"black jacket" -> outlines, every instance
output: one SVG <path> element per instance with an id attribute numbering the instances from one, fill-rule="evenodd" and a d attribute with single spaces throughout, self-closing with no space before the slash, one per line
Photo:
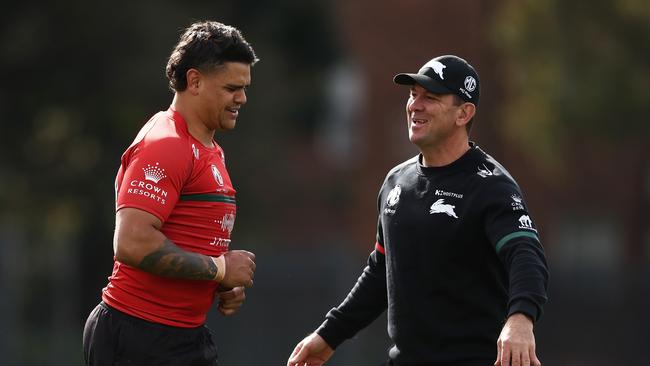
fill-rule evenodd
<path id="1" fill-rule="evenodd" d="M 547 298 L 546 293 L 548 274 L 545 256 L 535 227 L 517 183 L 499 163 L 472 143 L 469 151 L 450 165 L 435 168 L 422 166 L 419 156 L 402 163 L 389 172 L 380 191 L 378 202 L 379 218 L 375 250 L 370 254 L 367 266 L 346 299 L 327 314 L 326 320 L 317 331 L 333 348 L 354 335 L 388 308 L 388 333 L 394 343 L 388 356 L 397 365 L 491 365 L 496 357 L 496 341 L 507 316 L 520 311 L 537 321 Z"/>

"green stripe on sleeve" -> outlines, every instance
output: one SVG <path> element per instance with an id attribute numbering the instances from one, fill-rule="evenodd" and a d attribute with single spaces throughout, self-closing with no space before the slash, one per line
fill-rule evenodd
<path id="1" fill-rule="evenodd" d="M 221 202 L 235 204 L 237 200 L 233 197 L 217 194 L 207 193 L 209 194 L 191 194 L 181 195 L 180 198 L 181 201 L 194 201 L 215 202 Z"/>
<path id="2" fill-rule="evenodd" d="M 505 236 L 498 241 L 496 245 L 496 252 L 498 253 L 505 244 L 511 240 L 515 238 L 522 237 L 529 237 L 534 239 L 538 241 L 539 243 L 539 239 L 536 233 L 525 231 L 518 231 L 509 234 Z"/>

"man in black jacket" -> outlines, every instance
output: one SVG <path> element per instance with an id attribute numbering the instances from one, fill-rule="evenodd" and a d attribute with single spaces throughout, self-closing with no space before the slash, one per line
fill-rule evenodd
<path id="1" fill-rule="evenodd" d="M 450 54 L 429 60 L 416 74 L 401 73 L 395 76 L 394 83 L 411 86 L 406 108 L 409 138 L 421 153 L 392 169 L 388 174 L 379 193 L 377 240 L 365 269 L 344 301 L 328 313 L 323 324 L 295 347 L 287 366 L 321 365 L 329 359 L 337 346 L 366 326 L 388 308 L 388 332 L 394 345 L 390 350 L 388 365 L 520 366 L 541 365 L 536 355 L 533 327 L 542 314 L 542 307 L 547 298 L 548 269 L 538 234 L 519 187 L 504 167 L 469 140 L 469 134 L 479 101 L 479 78 L 474 68 L 461 58 Z"/>

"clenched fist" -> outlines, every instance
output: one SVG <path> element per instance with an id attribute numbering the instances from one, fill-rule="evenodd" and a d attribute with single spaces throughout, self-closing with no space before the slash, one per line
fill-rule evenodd
<path id="1" fill-rule="evenodd" d="M 248 287 L 248 288 L 253 286 L 253 279 L 256 266 L 254 261 L 255 255 L 251 252 L 243 250 L 234 250 L 226 253 L 224 255 L 226 266 L 225 276 L 221 282 L 221 286 L 233 288 L 241 286 Z"/>

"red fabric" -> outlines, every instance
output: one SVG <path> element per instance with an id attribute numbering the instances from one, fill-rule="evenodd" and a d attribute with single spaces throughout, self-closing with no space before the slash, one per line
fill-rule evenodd
<path id="1" fill-rule="evenodd" d="M 376 242 L 375 246 L 375 250 L 376 250 L 380 253 L 385 255 L 385 251 L 384 247 L 380 244 L 378 243 L 380 242 Z"/>
<path id="2" fill-rule="evenodd" d="M 116 179 L 116 210 L 129 207 L 143 210 L 156 216 L 163 222 L 161 232 L 175 244 L 185 250 L 212 256 L 218 256 L 228 251 L 231 233 L 236 215 L 235 192 L 226 168 L 222 149 L 215 143 L 215 147 L 207 148 L 189 134 L 185 121 L 175 110 L 170 110 L 158 113 L 149 120 L 123 155 Z M 103 290 L 102 300 L 122 312 L 150 321 L 178 327 L 195 327 L 203 324 L 213 301 L 217 283 L 212 281 L 172 279 L 150 274 L 116 260 L 108 284 Z"/>

